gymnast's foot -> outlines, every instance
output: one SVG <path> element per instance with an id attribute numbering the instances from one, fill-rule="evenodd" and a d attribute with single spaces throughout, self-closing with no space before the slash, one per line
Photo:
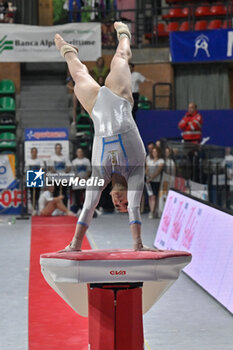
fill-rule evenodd
<path id="1" fill-rule="evenodd" d="M 118 40 L 120 40 L 121 35 L 123 35 L 129 38 L 130 41 L 131 39 L 131 34 L 127 25 L 122 22 L 118 21 L 120 22 L 114 22 L 114 27 L 117 33 Z"/>
<path id="2" fill-rule="evenodd" d="M 75 46 L 68 43 L 58 34 L 56 34 L 54 38 L 55 44 L 57 48 L 60 52 L 63 57 L 64 57 L 66 53 L 71 52 L 75 53 L 76 55 L 78 52 L 78 48 Z"/>

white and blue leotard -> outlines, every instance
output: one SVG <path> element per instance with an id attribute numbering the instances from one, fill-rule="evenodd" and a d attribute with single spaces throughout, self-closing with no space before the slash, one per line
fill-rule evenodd
<path id="1" fill-rule="evenodd" d="M 129 220 L 130 224 L 135 223 L 141 223 L 140 208 L 140 204 L 144 183 L 144 178 L 145 158 L 146 154 L 144 146 L 131 112 L 132 106 L 129 101 L 115 94 L 108 88 L 104 86 L 99 90 L 96 102 L 92 111 L 92 116 L 95 132 L 92 154 L 92 176 L 105 179 L 105 185 L 101 188 L 90 189 L 86 191 L 86 197 L 82 211 L 78 221 L 81 225 L 89 226 L 91 220 L 95 209 L 100 199 L 101 193 L 110 181 L 113 173 L 119 173 L 125 178 L 128 185 L 128 193 L 127 191 Z"/>

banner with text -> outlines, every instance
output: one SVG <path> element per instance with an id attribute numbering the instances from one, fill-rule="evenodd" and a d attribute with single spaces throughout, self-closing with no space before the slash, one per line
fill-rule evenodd
<path id="1" fill-rule="evenodd" d="M 68 141 L 69 136 L 68 129 L 64 128 L 47 128 L 49 129 L 43 128 L 29 128 L 25 130 L 24 134 L 25 138 L 25 164 L 27 165 L 31 158 L 31 148 L 37 148 L 38 155 L 37 153 L 38 158 L 44 165 L 49 163 L 51 156 L 54 155 L 55 150 L 55 146 L 58 142 L 62 147 L 62 154 L 67 158 L 69 158 L 69 139 Z"/>
<path id="2" fill-rule="evenodd" d="M 209 205 L 209 204 L 170 189 L 165 205 L 162 217 L 159 224 L 154 243 L 157 248 L 170 250 L 187 251 L 192 254 L 192 260 L 190 264 L 185 267 L 184 271 L 203 288 L 215 298 L 233 314 L 233 221 L 233 216 L 229 213 L 220 210 Z"/>
<path id="3" fill-rule="evenodd" d="M 13 24 L 0 24 L 0 62 L 63 62 L 64 60 L 55 46 L 54 39 L 54 35 L 58 33 L 69 43 L 78 47 L 79 49 L 79 57 L 81 60 L 94 61 L 101 55 L 101 28 L 100 23 L 73 23 L 69 24 L 48 27 Z"/>
<path id="4" fill-rule="evenodd" d="M 0 157 L 0 215 L 9 215 L 13 214 L 16 215 L 21 213 L 21 202 L 22 202 L 21 198 L 22 194 L 20 189 L 20 185 L 19 181 L 15 177 L 15 155 L 9 154 L 3 155 L 3 153 Z"/>
<path id="5" fill-rule="evenodd" d="M 221 30 L 191 31 L 187 32 L 170 32 L 170 47 L 172 62 L 176 63 L 189 62 L 217 61 L 233 60 L 233 29 L 223 29 Z"/>
<path id="6" fill-rule="evenodd" d="M 5 189 L 11 187 L 15 181 L 15 155 L 13 154 L 7 154 L 5 155 L 1 154 L 0 157 L 0 189 Z"/>

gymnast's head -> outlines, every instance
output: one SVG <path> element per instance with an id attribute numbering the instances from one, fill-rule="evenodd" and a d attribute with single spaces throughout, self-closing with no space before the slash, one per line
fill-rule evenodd
<path id="1" fill-rule="evenodd" d="M 113 174 L 112 181 L 112 189 L 110 193 L 114 205 L 117 211 L 122 212 L 127 212 L 128 201 L 127 196 L 127 185 L 126 181 L 123 177 L 123 176 L 117 174 Z"/>

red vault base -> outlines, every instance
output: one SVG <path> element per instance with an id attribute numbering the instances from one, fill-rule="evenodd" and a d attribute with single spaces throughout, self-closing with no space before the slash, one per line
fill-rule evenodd
<path id="1" fill-rule="evenodd" d="M 110 350 L 144 350 L 142 308 L 142 283 L 131 283 L 125 284 L 117 283 L 115 284 L 91 284 L 88 289 L 89 309 L 89 342 L 90 350 L 101 350 L 105 349 Z"/>

